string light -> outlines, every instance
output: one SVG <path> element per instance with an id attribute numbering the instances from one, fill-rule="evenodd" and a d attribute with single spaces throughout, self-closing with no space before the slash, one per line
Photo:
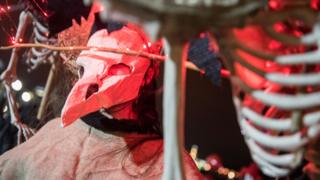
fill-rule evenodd
<path id="1" fill-rule="evenodd" d="M 11 87 L 14 89 L 12 90 L 19 91 L 21 90 L 23 86 L 21 81 L 19 80 L 14 81 L 11 85 Z"/>
<path id="2" fill-rule="evenodd" d="M 16 44 L 15 38 L 16 37 L 12 36 L 8 39 L 10 39 L 10 44 Z"/>
<path id="3" fill-rule="evenodd" d="M 48 13 L 35 1 L 37 0 L 32 0 L 42 14 L 46 17 L 48 17 Z M 46 2 L 48 1 L 44 1 L 42 2 Z"/>
<path id="4" fill-rule="evenodd" d="M 24 102 L 28 102 L 32 100 L 33 96 L 34 95 L 30 92 L 23 92 L 21 96 L 21 97 Z"/>
<path id="5" fill-rule="evenodd" d="M 8 106 L 6 104 L 3 109 L 3 113 L 7 112 L 8 110 Z"/>
<path id="6" fill-rule="evenodd" d="M 211 171 L 214 172 L 220 176 L 224 176 L 228 179 L 233 179 L 240 178 L 240 173 L 234 170 L 227 168 L 223 167 L 223 166 L 220 159 L 217 155 L 211 155 L 206 159 L 208 160 L 204 160 L 197 157 L 198 153 L 198 147 L 197 145 L 193 145 L 191 148 L 190 153 L 189 153 L 199 170 L 209 172 Z"/>
<path id="7" fill-rule="evenodd" d="M 99 10 L 100 12 L 104 11 L 104 6 L 102 5 L 100 5 Z"/>
<path id="8" fill-rule="evenodd" d="M 3 27 L 3 24 L 5 23 L 0 23 L 0 27 L 3 32 L 9 37 L 9 43 L 12 44 L 16 43 L 16 42 L 12 36 L 12 34 L 15 34 L 16 28 L 17 30 L 16 24 L 13 20 L 9 13 L 12 8 L 11 9 L 11 5 L 8 4 L 8 2 L 7 0 L 5 5 L 0 5 L 0 19 L 1 21 L 5 19 L 2 19 L 2 16 L 7 17 L 5 18 L 9 20 L 11 27 L 12 25 L 13 32 L 9 32 L 11 33 L 9 34 L 7 29 Z"/>
<path id="9" fill-rule="evenodd" d="M 43 97 L 44 95 L 44 87 L 40 86 L 36 86 L 38 87 L 35 87 L 35 94 L 40 97 Z"/>
<path id="10" fill-rule="evenodd" d="M 3 14 L 4 13 L 7 11 L 2 7 L 1 6 L 0 10 Z"/>

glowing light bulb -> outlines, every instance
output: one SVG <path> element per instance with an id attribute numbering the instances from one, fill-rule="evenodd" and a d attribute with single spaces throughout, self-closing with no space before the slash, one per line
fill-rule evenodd
<path id="1" fill-rule="evenodd" d="M 229 179 L 234 179 L 235 177 L 235 172 L 231 171 L 227 174 L 227 175 Z"/>
<path id="2" fill-rule="evenodd" d="M 8 39 L 10 39 L 10 43 L 13 44 L 17 43 L 16 42 L 15 39 L 16 38 L 12 36 Z"/>
<path id="3" fill-rule="evenodd" d="M 35 87 L 35 94 L 40 97 L 43 97 L 44 93 L 44 87 L 40 86 L 36 86 L 38 87 Z"/>
<path id="4" fill-rule="evenodd" d="M 14 81 L 11 85 L 14 91 L 15 90 L 16 91 L 20 91 L 22 89 L 22 85 L 23 86 L 21 81 L 19 80 L 15 80 L 17 81 Z"/>
<path id="5" fill-rule="evenodd" d="M 3 110 L 3 114 L 4 113 L 8 111 L 8 106 L 4 106 Z"/>
<path id="6" fill-rule="evenodd" d="M 22 100 L 25 102 L 29 102 L 33 97 L 32 93 L 28 92 L 23 92 L 21 96 Z"/>
<path id="7" fill-rule="evenodd" d="M 99 10 L 100 12 L 104 11 L 104 6 L 102 5 L 100 5 Z"/>

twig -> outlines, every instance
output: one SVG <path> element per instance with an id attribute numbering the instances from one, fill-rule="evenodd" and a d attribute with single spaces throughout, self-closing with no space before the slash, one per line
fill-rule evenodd
<path id="1" fill-rule="evenodd" d="M 80 46 L 62 47 L 49 45 L 45 44 L 35 43 L 18 43 L 8 46 L 0 46 L 0 50 L 8 50 L 16 48 L 44 48 L 55 51 L 77 51 L 82 50 L 101 51 L 110 52 L 120 54 L 124 54 L 134 56 L 139 56 L 147 58 L 154 60 L 159 60 L 164 61 L 165 57 L 163 56 L 149 53 L 140 51 L 136 51 L 132 50 L 115 48 L 102 47 L 86 46 Z"/>
<path id="2" fill-rule="evenodd" d="M 51 91 L 52 90 L 54 77 L 56 73 L 56 64 L 54 63 L 52 63 L 51 67 L 47 80 L 45 87 L 45 89 L 44 94 L 39 107 L 37 115 L 37 119 L 39 119 L 41 121 L 43 119 L 46 108 L 46 106 L 48 101 L 49 95 Z"/>

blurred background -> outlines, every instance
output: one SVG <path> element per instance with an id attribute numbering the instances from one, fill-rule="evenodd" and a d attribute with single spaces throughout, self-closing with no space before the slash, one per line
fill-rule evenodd
<path id="1" fill-rule="evenodd" d="M 231 97 L 231 90 L 230 83 L 228 79 L 223 78 L 220 86 L 213 85 L 207 77 L 195 71 L 187 70 L 186 95 L 185 148 L 189 151 L 193 145 L 198 145 L 198 157 L 204 159 L 210 155 L 217 154 L 221 159 L 224 166 L 232 169 L 239 170 L 243 167 L 251 164 L 250 155 L 241 135 Z M 18 79 L 12 85 L 19 104 L 19 110 L 23 121 L 33 127 L 41 127 L 36 117 L 37 112 L 43 93 L 44 87 L 48 76 L 50 65 L 43 64 L 39 67 L 31 71 L 23 58 L 20 58 L 18 68 Z M 18 0 L 10 0 L 10 3 L 4 0 L 0 0 L 0 47 L 1 46 L 10 44 L 14 36 L 16 27 L 18 22 L 19 14 L 23 8 L 19 6 Z M 5 91 L 1 85 L 0 90 L 0 153 L 3 153 L 16 145 L 16 128 L 9 123 L 10 119 L 5 97 Z M 0 72 L 3 72 L 9 61 L 11 50 L 0 51 Z M 3 5 L 8 3 L 13 5 L 4 13 L 1 8 L 8 8 Z M 161 86 L 162 80 L 162 75 L 160 75 L 159 82 L 159 86 Z M 158 106 L 161 115 L 161 101 L 159 101 Z"/>

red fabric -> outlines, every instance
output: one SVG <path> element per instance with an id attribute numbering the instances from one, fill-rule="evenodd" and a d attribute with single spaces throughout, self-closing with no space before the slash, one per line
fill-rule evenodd
<path id="1" fill-rule="evenodd" d="M 71 125 L 65 128 L 59 127 L 61 119 L 54 119 L 46 125 L 33 137 L 28 141 L 1 156 L 0 159 L 0 178 L 13 180 L 17 179 L 38 180 L 47 180 L 92 179 L 97 180 L 104 179 L 161 179 L 163 171 L 163 140 L 151 135 L 141 134 L 105 133 L 89 126 L 81 121 L 78 121 Z M 185 152 L 183 155 L 187 179 L 193 180 L 202 179 L 201 175 L 197 169 L 191 157 Z"/>

